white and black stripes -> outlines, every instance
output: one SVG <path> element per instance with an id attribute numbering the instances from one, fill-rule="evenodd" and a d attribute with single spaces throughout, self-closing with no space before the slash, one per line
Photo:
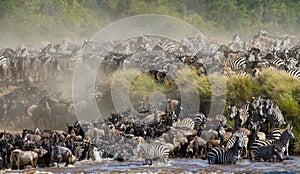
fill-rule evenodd
<path id="1" fill-rule="evenodd" d="M 181 120 L 177 120 L 179 121 L 173 123 L 173 127 L 182 128 L 186 128 L 192 130 L 194 129 L 195 125 L 195 121 L 193 119 L 189 118 L 185 118 Z"/>
<path id="2" fill-rule="evenodd" d="M 221 56 L 220 59 L 223 66 L 227 66 L 231 68 L 234 71 L 244 70 L 246 67 L 246 57 L 242 57 L 232 58 L 228 59 L 230 58 L 226 58 L 223 56 Z"/>
<path id="3" fill-rule="evenodd" d="M 227 142 L 225 148 L 228 149 L 233 147 L 237 137 L 238 137 L 241 143 L 241 152 L 242 154 L 246 154 L 247 145 L 249 140 L 247 136 L 245 136 L 245 133 L 241 131 L 236 131 L 238 132 L 235 132 Z"/>
<path id="4" fill-rule="evenodd" d="M 278 69 L 284 69 L 285 65 L 285 61 L 283 59 L 279 58 L 276 58 L 272 59 L 269 61 L 270 65 L 271 65 L 277 68 Z"/>
<path id="5" fill-rule="evenodd" d="M 284 130 L 279 139 L 272 139 L 260 140 L 256 140 L 252 143 L 251 147 L 251 151 L 254 153 L 256 161 L 257 160 L 259 160 L 263 154 L 265 154 L 268 152 L 261 152 L 264 150 L 269 150 L 266 148 L 261 148 L 261 146 L 274 146 L 275 150 L 280 154 L 280 160 L 282 159 L 282 155 L 285 150 L 287 149 L 288 143 L 290 141 L 294 141 L 295 139 L 294 135 L 291 128 L 288 128 Z"/>
<path id="6" fill-rule="evenodd" d="M 245 125 L 247 126 L 246 123 L 248 122 L 249 112 L 249 107 L 250 105 L 248 103 L 246 104 L 241 108 L 239 109 L 238 110 L 236 106 L 229 107 L 229 110 L 230 118 L 234 120 L 234 124 L 236 129 L 237 129 Z"/>
<path id="7" fill-rule="evenodd" d="M 173 42 L 166 40 L 161 40 L 153 49 L 153 50 L 160 51 L 164 51 L 170 53 L 174 53 L 178 48 L 178 46 Z"/>
<path id="8" fill-rule="evenodd" d="M 170 151 L 168 147 L 165 145 L 160 143 L 154 142 L 149 142 L 149 143 L 145 141 L 141 138 L 140 140 L 139 138 L 139 143 L 137 146 L 137 151 L 141 151 L 143 154 L 144 159 L 145 157 L 145 164 L 152 165 L 152 160 L 154 160 L 158 159 L 163 162 L 166 163 L 168 159 Z"/>
<path id="9" fill-rule="evenodd" d="M 194 128 L 195 130 L 199 130 L 204 129 L 207 121 L 207 117 L 202 113 L 197 113 L 199 114 L 192 115 L 192 120 L 193 120 L 195 124 L 194 123 Z"/>
<path id="10" fill-rule="evenodd" d="M 242 148 L 242 142 L 239 138 L 238 136 L 237 136 L 233 146 L 230 148 L 229 149 L 225 148 L 216 147 L 211 149 L 208 153 L 208 157 L 207 155 L 209 165 L 210 164 L 235 164 L 236 162 L 240 157 L 240 151 Z"/>
<path id="11" fill-rule="evenodd" d="M 285 130 L 286 129 L 275 128 L 273 129 L 267 134 L 267 138 L 270 139 L 277 140 L 281 138 L 282 134 Z M 286 151 L 286 155 L 288 158 L 289 154 L 288 152 L 289 144 L 289 140 L 286 145 L 286 148 L 282 150 L 282 152 L 283 154 L 285 150 Z M 289 124 L 288 127 L 290 126 Z"/>
<path id="12" fill-rule="evenodd" d="M 280 161 L 282 161 L 282 159 L 278 151 L 277 152 L 274 145 L 270 145 L 268 146 L 258 146 L 256 150 L 256 151 L 260 152 L 258 153 L 256 152 L 255 160 L 258 160 L 263 159 L 265 161 L 269 161 L 274 160 L 275 155 L 276 157 L 276 159 Z"/>
<path id="13" fill-rule="evenodd" d="M 8 59 L 6 57 L 2 56 L 0 58 L 0 65 L 5 64 L 9 63 L 8 62 Z"/>
<path id="14" fill-rule="evenodd" d="M 288 75 L 297 79 L 300 79 L 300 69 L 289 69 L 291 70 L 286 70 L 286 72 Z"/>
<path id="15" fill-rule="evenodd" d="M 267 114 L 267 119 L 270 123 L 271 124 L 271 128 L 280 127 L 285 124 L 284 116 L 283 115 L 281 111 L 278 106 L 279 105 L 276 105 L 272 103 L 271 104 L 269 108 L 267 108 L 266 116 Z"/>

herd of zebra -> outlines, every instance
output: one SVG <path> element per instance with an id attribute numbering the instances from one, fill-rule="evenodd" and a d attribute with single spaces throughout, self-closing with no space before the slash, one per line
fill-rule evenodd
<path id="1" fill-rule="evenodd" d="M 289 154 L 288 151 L 290 142 L 295 143 L 295 137 L 292 131 L 291 123 L 286 123 L 284 118 L 278 106 L 268 99 L 258 97 L 249 102 L 242 107 L 238 109 L 234 106 L 230 107 L 227 116 L 223 115 L 218 115 L 215 117 L 206 117 L 203 113 L 193 114 L 187 114 L 179 101 L 175 100 L 168 100 L 167 106 L 164 113 L 155 109 L 145 109 L 139 112 L 141 115 L 136 118 L 132 119 L 129 112 L 124 112 L 121 114 L 113 114 L 108 118 L 108 122 L 113 125 L 115 129 L 119 131 L 119 135 L 129 138 L 133 140 L 138 140 L 137 151 L 141 151 L 145 160 L 145 164 L 152 164 L 152 160 L 159 159 L 160 162 L 166 163 L 169 157 L 187 157 L 207 159 L 209 164 L 235 164 L 239 159 L 246 158 L 252 160 L 254 154 L 254 159 L 259 161 L 262 159 L 265 161 L 283 161 L 285 151 L 288 158 Z M 233 120 L 234 126 L 229 126 L 227 119 Z M 140 122 L 140 117 L 146 119 Z"/>
<path id="2" fill-rule="evenodd" d="M 296 37 L 281 33 L 269 33 L 265 31 L 259 31 L 259 33 L 250 40 L 242 42 L 240 38 L 236 34 L 233 38 L 232 43 L 227 46 L 225 45 L 221 45 L 215 55 L 220 61 L 220 64 L 223 65 L 223 71 L 225 75 L 236 74 L 246 76 L 250 74 L 254 77 L 258 77 L 261 72 L 266 69 L 277 70 L 283 70 L 289 75 L 297 79 L 300 79 L 300 72 L 299 49 L 300 49 L 299 40 L 296 40 Z"/>

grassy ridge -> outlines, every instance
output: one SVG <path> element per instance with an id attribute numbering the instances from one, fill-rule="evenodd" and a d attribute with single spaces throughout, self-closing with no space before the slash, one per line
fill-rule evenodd
<path id="1" fill-rule="evenodd" d="M 183 69 L 177 73 L 176 79 L 168 80 L 163 84 L 157 83 L 155 81 L 152 77 L 146 74 L 141 74 L 137 71 L 133 70 L 127 70 L 114 75 L 114 80 L 118 83 L 128 87 L 128 93 L 123 95 L 129 95 L 133 103 L 138 99 L 147 101 L 152 92 L 159 91 L 164 94 L 166 98 L 180 99 L 182 93 L 190 94 L 196 88 L 201 100 L 201 104 L 206 102 L 209 104 L 213 94 L 215 96 L 226 95 L 226 105 L 235 105 L 240 106 L 253 97 L 257 97 L 259 96 L 272 99 L 280 108 L 287 121 L 291 121 L 294 128 L 294 133 L 297 140 L 300 138 L 300 81 L 289 76 L 284 72 L 267 70 L 263 71 L 259 78 L 236 76 L 226 77 L 212 74 L 204 77 L 198 77 L 195 71 L 190 69 Z M 300 141 L 296 141 L 295 148 L 295 153 L 300 154 Z M 120 96 L 121 99 L 124 96 Z"/>

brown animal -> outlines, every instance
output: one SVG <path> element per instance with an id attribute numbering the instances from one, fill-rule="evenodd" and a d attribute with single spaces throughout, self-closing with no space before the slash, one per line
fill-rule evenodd
<path id="1" fill-rule="evenodd" d="M 38 158 L 38 154 L 36 152 L 30 151 L 23 151 L 19 149 L 15 149 L 17 150 L 12 151 L 12 153 L 10 157 L 11 168 L 14 169 L 15 169 L 15 167 L 19 170 L 24 168 L 25 166 L 30 164 L 32 167 L 36 168 Z"/>
<path id="2" fill-rule="evenodd" d="M 166 114 L 168 112 L 175 111 L 179 103 L 179 101 L 178 100 L 168 99 L 166 110 L 167 110 Z"/>
<path id="3" fill-rule="evenodd" d="M 26 136 L 25 134 L 24 141 L 24 142 L 28 141 L 32 141 L 35 142 L 36 145 L 39 145 L 41 140 L 41 136 L 40 135 L 32 134 L 27 134 Z"/>

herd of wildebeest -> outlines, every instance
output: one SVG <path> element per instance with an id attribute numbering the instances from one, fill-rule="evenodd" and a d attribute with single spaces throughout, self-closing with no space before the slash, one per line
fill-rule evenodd
<path id="1" fill-rule="evenodd" d="M 246 158 L 269 161 L 282 161 L 285 152 L 288 157 L 288 151 L 295 140 L 292 130 L 292 124 L 285 119 L 278 106 L 272 100 L 258 96 L 254 97 L 242 106 L 229 106 L 228 112 L 209 117 L 207 113 L 190 113 L 189 109 L 178 99 L 169 99 L 162 104 L 152 105 L 143 105 L 139 108 L 130 108 L 90 121 L 76 119 L 75 107 L 80 108 L 77 112 L 90 114 L 89 105 L 96 98 L 96 102 L 103 100 L 103 94 L 100 85 L 90 91 L 91 96 L 89 101 L 74 102 L 60 91 L 55 91 L 36 85 L 43 82 L 60 83 L 70 80 L 77 62 L 85 64 L 88 69 L 100 70 L 93 66 L 95 60 L 102 61 L 100 68 L 101 73 L 107 74 L 126 69 L 137 68 L 155 78 L 157 83 L 163 83 L 169 78 L 176 76 L 176 71 L 187 67 L 195 70 L 199 76 L 205 76 L 211 73 L 218 73 L 230 76 L 234 74 L 253 78 L 257 78 L 262 71 L 269 69 L 276 71 L 283 71 L 295 78 L 300 78 L 300 66 L 299 55 L 300 43 L 295 36 L 282 33 L 272 33 L 261 31 L 251 39 L 242 41 L 236 34 L 230 44 L 224 44 L 214 41 L 209 41 L 203 35 L 184 38 L 179 42 L 165 38 L 147 35 L 138 36 L 122 42 L 105 42 L 85 39 L 79 42 L 65 40 L 61 43 L 56 45 L 48 44 L 45 48 L 37 49 L 21 47 L 15 49 L 7 48 L 0 50 L 0 73 L 2 90 L 6 90 L 14 86 L 19 86 L 10 93 L 4 94 L 0 97 L 0 113 L 1 125 L 3 129 L 0 133 L 0 169 L 23 169 L 29 165 L 33 167 L 47 167 L 63 163 L 67 166 L 81 160 L 91 160 L 100 161 L 108 158 L 120 161 L 144 158 L 146 164 L 152 164 L 152 160 L 159 159 L 166 162 L 168 158 L 183 157 L 207 159 L 210 164 L 219 163 L 229 163 L 233 164 L 241 158 Z M 23 130 L 26 121 L 32 124 Z M 9 130 L 9 126 L 14 126 L 17 131 Z M 233 126 L 228 125 L 228 120 L 232 120 Z"/>

